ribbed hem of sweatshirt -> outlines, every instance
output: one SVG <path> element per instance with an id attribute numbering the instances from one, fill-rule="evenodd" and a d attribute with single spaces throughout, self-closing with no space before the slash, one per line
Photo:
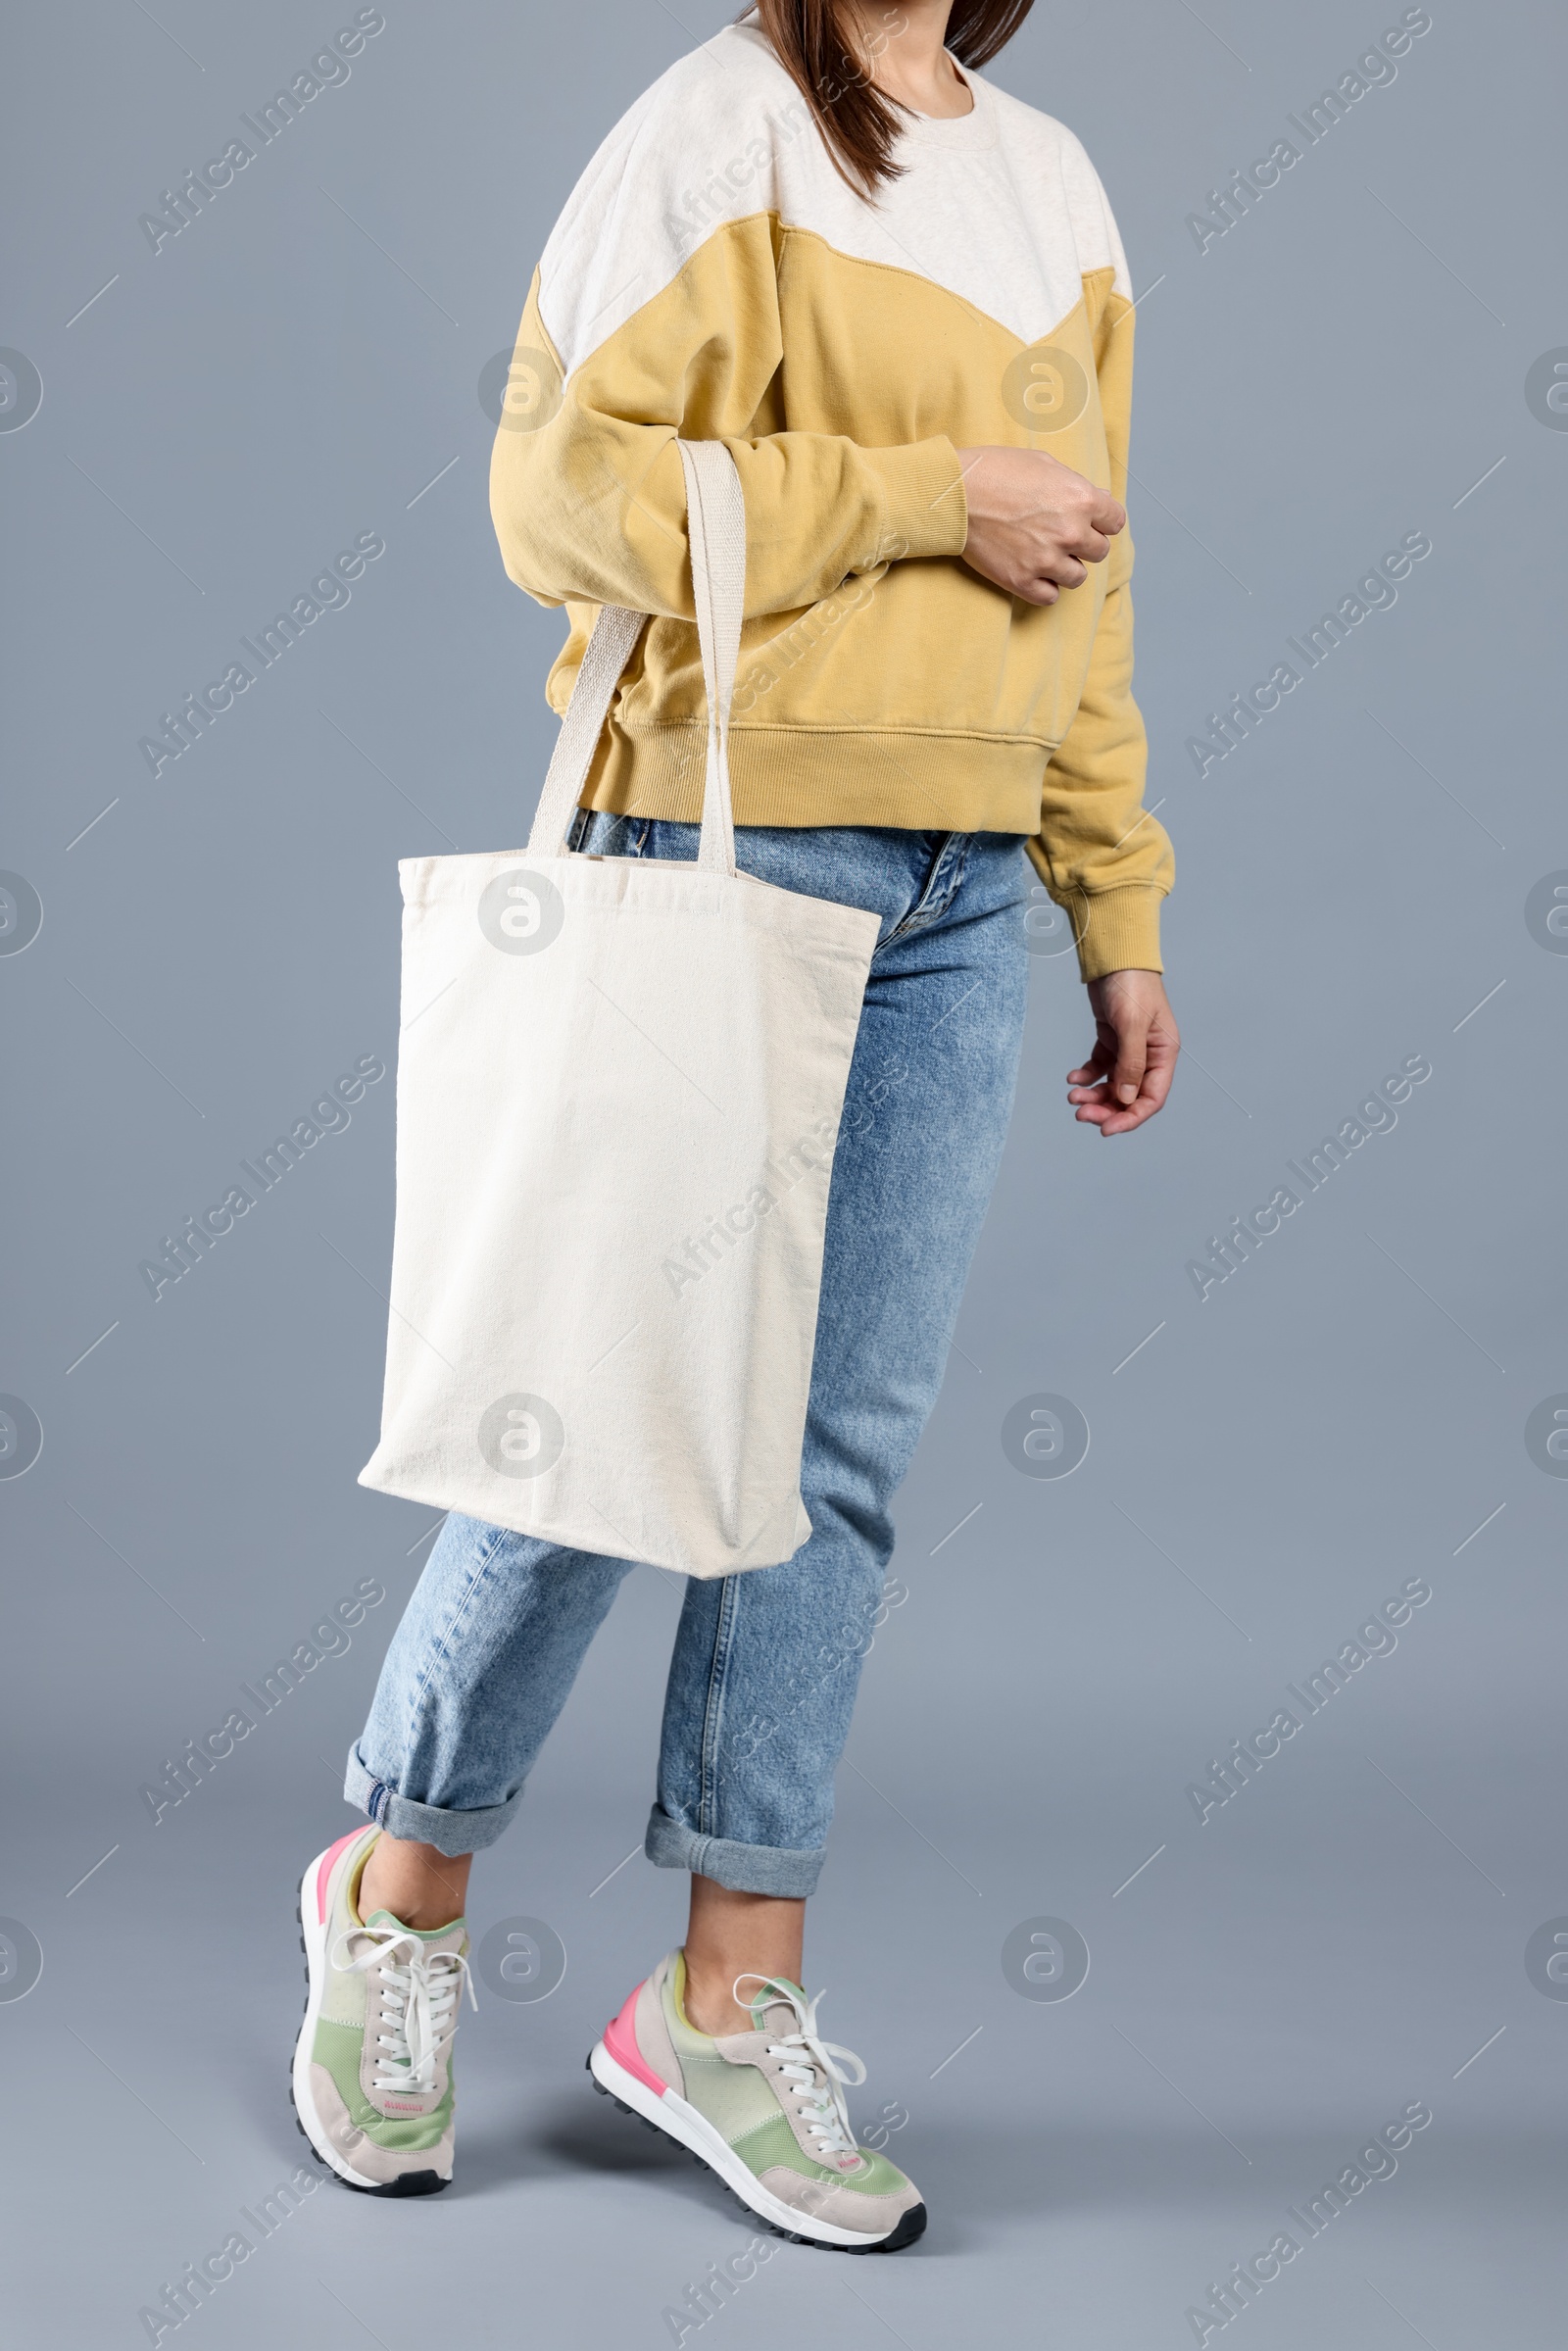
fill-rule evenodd
<path id="1" fill-rule="evenodd" d="M 885 530 L 888 544 L 877 560 L 962 556 L 968 533 L 967 505 L 961 470 L 954 444 L 945 435 L 903 446 L 861 449 L 860 461 L 881 478 L 885 501 Z"/>
<path id="2" fill-rule="evenodd" d="M 781 727 L 737 723 L 728 742 L 736 823 L 787 827 L 853 826 L 1011 832 L 1027 837 L 1039 832 L 1042 781 L 1051 747 L 1026 740 L 885 730 Z M 612 718 L 582 805 L 598 810 L 688 823 L 700 819 L 708 733 L 703 720 L 628 729 Z"/>
<path id="3" fill-rule="evenodd" d="M 1160 908 L 1165 893 L 1151 886 L 1140 884 L 1097 892 L 1051 892 L 1072 920 L 1081 976 L 1087 982 L 1120 969 L 1140 968 L 1163 972 L 1160 951 Z M 1035 842 L 1028 844 L 1031 858 L 1049 884 L 1049 872 Z"/>

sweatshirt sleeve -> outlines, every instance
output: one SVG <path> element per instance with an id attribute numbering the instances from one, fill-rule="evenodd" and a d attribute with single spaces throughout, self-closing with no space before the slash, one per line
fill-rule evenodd
<path id="1" fill-rule="evenodd" d="M 1122 531 L 1106 559 L 1104 598 L 1077 713 L 1044 774 L 1041 831 L 1027 850 L 1049 893 L 1072 917 L 1082 976 L 1086 981 L 1125 967 L 1160 970 L 1159 908 L 1175 875 L 1171 846 L 1162 827 L 1142 808 L 1149 749 L 1144 722 L 1133 693 L 1133 614 L 1129 581 L 1134 560 L 1130 531 Z M 1119 500 L 1126 500 L 1134 318 L 1130 300 L 1110 289 L 1096 334 L 1097 371 L 1110 462 L 1110 489 Z"/>
<path id="2" fill-rule="evenodd" d="M 759 215 L 717 227 L 664 283 L 579 360 L 567 332 L 551 333 L 549 282 L 537 273 L 519 333 L 512 379 L 516 408 L 504 410 L 491 463 L 491 507 L 506 568 L 512 580 L 544 605 L 581 598 L 690 620 L 694 614 L 678 437 L 725 440 L 736 462 L 744 493 L 748 542 L 745 614 L 748 618 L 810 606 L 890 557 L 961 555 L 968 517 L 956 454 L 946 436 L 876 449 L 831 433 L 753 430 L 783 357 L 772 223 Z"/>

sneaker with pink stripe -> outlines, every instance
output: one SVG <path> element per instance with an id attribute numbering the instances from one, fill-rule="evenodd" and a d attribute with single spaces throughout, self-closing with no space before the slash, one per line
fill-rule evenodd
<path id="1" fill-rule="evenodd" d="M 853 2053 L 819 2037 L 815 2001 L 782 1978 L 737 1980 L 760 1986 L 751 2004 L 753 2031 L 712 2037 L 696 2031 L 684 2014 L 684 1954 L 675 1951 L 632 1993 L 589 2055 L 588 2067 L 597 2085 L 627 2110 L 674 2139 L 711 2169 L 751 2211 L 795 2241 L 854 2252 L 900 2250 L 922 2234 L 927 2216 L 917 2188 L 884 2156 L 856 2144 L 843 2090 L 864 2082 L 864 2069 Z"/>
<path id="2" fill-rule="evenodd" d="M 469 1993 L 466 1929 L 461 1919 L 434 1933 L 409 1929 L 383 1909 L 363 1920 L 357 1907 L 361 1874 L 380 1831 L 372 1825 L 341 1837 L 307 1868 L 301 1886 L 299 1914 L 310 1984 L 306 2013 L 296 2046 L 290 2086 L 301 2130 L 318 2156 L 348 2185 L 378 2195 L 423 2195 L 444 2188 L 452 2177 L 454 2138 L 451 2046 L 465 1985 Z"/>

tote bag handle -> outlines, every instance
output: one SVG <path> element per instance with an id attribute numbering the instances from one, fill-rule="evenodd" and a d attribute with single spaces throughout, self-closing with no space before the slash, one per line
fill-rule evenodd
<path id="1" fill-rule="evenodd" d="M 708 710 L 708 740 L 698 867 L 733 877 L 736 869 L 728 747 L 730 706 L 734 689 L 744 596 L 746 542 L 744 500 L 734 460 L 722 441 L 678 441 L 688 494 L 688 528 L 696 614 Z M 549 857 L 561 855 L 618 681 L 648 615 L 615 606 L 605 606 L 596 620 L 552 757 L 527 845 L 530 856 Z"/>

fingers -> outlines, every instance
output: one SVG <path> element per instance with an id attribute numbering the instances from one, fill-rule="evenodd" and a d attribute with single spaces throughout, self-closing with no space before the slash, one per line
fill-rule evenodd
<path id="1" fill-rule="evenodd" d="M 1096 1046 L 1084 1066 L 1069 1072 L 1069 1099 L 1079 1122 L 1096 1125 L 1106 1138 L 1136 1129 L 1162 1108 L 1170 1092 L 1181 1042 L 1158 977 L 1141 967 L 1129 967 L 1089 982 L 1097 1028 Z"/>
<path id="2" fill-rule="evenodd" d="M 1050 606 L 1057 602 L 1061 591 L 1079 588 L 1086 582 L 1088 574 L 1083 564 L 1070 556 L 1060 555 L 1050 560 L 1048 564 L 1029 574 L 1011 590 L 1020 600 L 1040 606 Z"/>
<path id="3" fill-rule="evenodd" d="M 1073 589 L 1083 585 L 1088 575 L 1084 565 L 1068 553 L 1058 553 L 1037 562 L 1030 584 L 1031 600 L 1047 603 L 1056 601 L 1056 590 Z"/>
<path id="4" fill-rule="evenodd" d="M 1091 1090 L 1069 1093 L 1069 1101 L 1074 1103 L 1076 1122 L 1097 1126 L 1102 1136 L 1113 1136 L 1136 1129 L 1155 1114 L 1162 1104 L 1163 1095 L 1156 1101 L 1148 1079 L 1134 1103 L 1123 1105 L 1115 1100 L 1108 1080 Z M 1163 1092 L 1169 1092 L 1167 1081 Z"/>
<path id="5" fill-rule="evenodd" d="M 1109 492 L 1096 489 L 1088 509 L 1088 519 L 1092 526 L 1107 536 L 1115 536 L 1125 528 L 1127 520 L 1126 510 Z"/>
<path id="6" fill-rule="evenodd" d="M 1175 1072 L 1175 1055 L 1157 1058 L 1152 1055 L 1147 1063 L 1139 1097 L 1139 1105 L 1143 1115 L 1151 1115 L 1162 1107 L 1169 1096 Z"/>
<path id="7" fill-rule="evenodd" d="M 1179 1048 L 1173 1032 L 1151 1028 L 1145 1039 L 1143 1065 L 1134 1100 L 1126 1101 L 1122 1090 L 1130 1081 L 1130 1063 L 1124 1044 L 1116 1047 L 1113 1053 L 1102 1057 L 1097 1048 L 1096 1059 L 1084 1069 L 1070 1073 L 1069 1099 L 1079 1122 L 1095 1124 L 1106 1138 L 1137 1129 L 1160 1110 L 1170 1095 Z M 1099 1083 L 1086 1085 L 1078 1082 L 1098 1075 Z"/>
<path id="8" fill-rule="evenodd" d="M 1128 1021 L 1119 1033 L 1116 1059 L 1111 1075 L 1111 1091 L 1118 1104 L 1128 1108 L 1136 1102 L 1143 1087 L 1147 1057 L 1148 1024 Z"/>
<path id="9" fill-rule="evenodd" d="M 1112 1054 L 1098 1045 L 1084 1065 L 1067 1073 L 1068 1086 L 1072 1091 L 1070 1099 L 1087 1095 L 1089 1091 L 1103 1086 L 1112 1062 Z"/>
<path id="10" fill-rule="evenodd" d="M 1071 500 L 1063 502 L 1044 502 L 1032 507 L 1016 518 L 1016 525 L 1041 552 L 1043 562 L 1077 560 L 1099 563 L 1108 554 L 1110 541 L 1079 501 Z"/>
<path id="11" fill-rule="evenodd" d="M 1144 1093 L 1136 1102 L 1124 1108 L 1109 1106 L 1095 1120 L 1103 1139 L 1135 1131 L 1154 1115 L 1159 1106 Z"/>
<path id="12" fill-rule="evenodd" d="M 1113 535 L 1125 526 L 1125 510 L 1110 494 L 1044 453 L 999 450 L 961 451 L 969 496 L 969 528 L 963 555 L 972 567 L 1022 602 L 1039 607 L 1054 606 L 1062 592 L 1082 588 L 1089 576 L 1087 565 L 1105 562 Z"/>
<path id="13" fill-rule="evenodd" d="M 1084 1064 L 1066 1073 L 1068 1085 L 1077 1092 L 1069 1099 L 1078 1099 L 1104 1080 L 1114 1063 L 1116 1049 L 1115 1035 L 1104 1025 L 1097 1022 L 1096 1040 Z"/>

